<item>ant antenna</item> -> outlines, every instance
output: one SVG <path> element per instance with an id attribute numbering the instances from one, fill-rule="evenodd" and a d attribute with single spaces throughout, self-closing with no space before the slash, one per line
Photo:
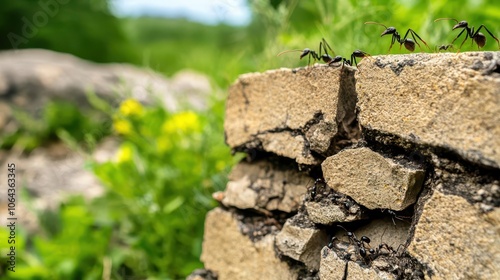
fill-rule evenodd
<path id="1" fill-rule="evenodd" d="M 277 54 L 277 56 L 279 56 L 285 53 L 293 52 L 302 51 L 304 50 L 297 49 L 295 50 L 289 50 L 283 51 Z"/>
<path id="2" fill-rule="evenodd" d="M 439 18 L 433 21 L 435 22 L 443 20 L 452 20 L 456 22 L 456 23 L 460 22 L 456 19 L 452 18 Z"/>
<path id="3" fill-rule="evenodd" d="M 382 26 L 387 29 L 387 26 L 381 23 L 375 22 L 366 22 L 363 24 L 374 24 Z"/>

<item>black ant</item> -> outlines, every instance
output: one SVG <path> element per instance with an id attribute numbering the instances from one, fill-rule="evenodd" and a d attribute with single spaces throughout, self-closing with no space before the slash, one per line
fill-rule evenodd
<path id="1" fill-rule="evenodd" d="M 381 209 L 381 212 L 387 211 L 388 214 L 391 215 L 392 223 L 393 221 L 394 226 L 396 226 L 394 219 L 395 218 L 402 221 L 409 223 L 409 222 L 404 219 L 409 219 L 413 217 L 409 216 L 398 216 L 398 214 L 394 211 L 390 209 Z"/>
<path id="2" fill-rule="evenodd" d="M 367 53 L 360 50 L 355 50 L 351 55 L 351 59 L 348 64 L 351 66 L 353 61 L 355 65 L 357 68 L 357 63 L 356 58 L 363 58 L 371 56 L 371 55 Z"/>
<path id="3" fill-rule="evenodd" d="M 451 44 L 447 44 L 449 45 L 441 45 L 436 47 L 436 51 L 440 52 L 441 51 L 445 51 L 449 49 L 452 50 L 450 49 L 454 49 L 454 46 Z"/>
<path id="4" fill-rule="evenodd" d="M 342 226 L 340 225 L 336 225 L 339 227 L 345 230 L 346 232 L 346 234 L 349 239 L 351 243 L 355 244 L 359 242 L 359 241 L 353 232 L 351 232 L 346 229 Z"/>
<path id="5" fill-rule="evenodd" d="M 322 195 L 323 194 L 326 184 L 324 180 L 321 178 L 317 178 L 319 179 L 316 179 L 313 185 L 309 190 L 310 190 L 310 194 L 311 200 L 315 200 L 319 191 Z"/>
<path id="6" fill-rule="evenodd" d="M 356 235 L 352 232 L 346 230 L 343 226 L 339 225 L 336 225 L 339 227 L 345 230 L 351 244 L 353 244 L 361 257 L 366 264 L 367 262 L 367 247 L 371 241 L 367 236 L 362 236 L 361 239 L 357 239 Z M 370 253 L 373 249 L 368 248 Z M 332 248 L 333 246 L 333 237 L 332 239 Z"/>
<path id="7" fill-rule="evenodd" d="M 333 63 L 338 62 L 342 60 L 342 57 L 339 56 L 333 57 L 328 54 L 327 47 L 333 54 L 334 52 L 333 51 L 324 38 L 322 38 L 322 40 L 319 45 L 319 54 L 315 51 L 308 48 L 306 48 L 303 50 L 290 50 L 284 51 L 278 54 L 277 56 L 279 56 L 285 53 L 301 51 L 300 59 L 301 59 L 306 56 L 308 56 L 309 61 L 308 62 L 308 67 L 310 64 L 311 57 L 313 58 L 314 62 L 323 60 L 321 61 L 328 64 L 329 65 Z M 323 55 L 322 51 L 324 51 Z"/>
<path id="8" fill-rule="evenodd" d="M 459 21 L 453 18 L 439 18 L 434 21 L 435 22 L 442 20 L 452 20 L 456 22 L 456 25 L 453 26 L 452 30 L 459 29 L 457 28 L 462 28 L 462 30 L 458 35 L 452 42 L 452 43 L 461 36 L 464 31 L 467 32 L 464 34 L 466 34 L 465 38 L 461 44 L 460 47 L 461 48 L 465 42 L 469 37 L 478 45 L 478 49 L 483 47 L 485 45 L 486 41 L 486 37 L 483 33 L 479 32 L 483 27 L 492 37 L 492 38 L 496 40 L 500 49 L 500 42 L 482 23 L 476 31 L 474 31 L 474 27 L 469 27 L 468 22 L 466 21 Z"/>
<path id="9" fill-rule="evenodd" d="M 365 22 L 365 24 L 375 24 L 383 26 L 383 27 L 387 29 L 381 34 L 381 37 L 387 35 L 392 35 L 392 39 L 391 44 L 389 48 L 389 53 L 395 41 L 401 44 L 400 45 L 400 49 L 403 44 L 408 51 L 413 52 L 415 49 L 415 44 L 417 44 L 421 49 L 421 47 L 416 38 L 417 38 L 421 41 L 430 49 L 430 48 L 427 44 L 416 32 L 409 28 L 405 34 L 405 35 L 402 40 L 400 35 L 397 31 L 395 27 L 388 27 L 383 24 L 376 22 Z M 413 40 L 408 38 L 407 37 L 409 33 L 412 36 Z"/>
<path id="10" fill-rule="evenodd" d="M 348 60 L 342 57 L 338 56 L 335 57 L 336 60 L 333 61 L 328 64 L 329 65 L 333 64 L 333 63 L 342 61 L 342 67 L 345 65 L 353 66 L 353 62 L 355 66 L 358 67 L 356 58 L 363 58 L 371 56 L 371 55 L 363 51 L 359 50 L 356 50 L 351 54 L 350 59 L 351 60 Z"/>

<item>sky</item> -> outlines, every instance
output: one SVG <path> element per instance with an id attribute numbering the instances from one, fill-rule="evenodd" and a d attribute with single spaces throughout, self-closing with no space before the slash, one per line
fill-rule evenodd
<path id="1" fill-rule="evenodd" d="M 112 0 L 114 13 L 118 16 L 138 16 L 145 15 L 171 17 L 183 17 L 193 21 L 209 24 L 213 24 L 224 23 L 234 25 L 244 25 L 250 23 L 251 12 L 245 0 Z"/>

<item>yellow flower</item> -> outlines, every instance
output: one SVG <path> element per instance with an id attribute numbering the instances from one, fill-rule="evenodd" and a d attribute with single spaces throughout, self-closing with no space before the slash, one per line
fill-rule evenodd
<path id="1" fill-rule="evenodd" d="M 142 115 L 143 110 L 143 106 L 137 101 L 133 99 L 125 99 L 121 104 L 119 110 L 122 115 L 127 116 L 138 116 Z"/>
<path id="2" fill-rule="evenodd" d="M 172 144 L 170 140 L 167 136 L 160 136 L 157 140 L 157 147 L 158 151 L 163 153 L 168 151 L 172 148 Z"/>
<path id="3" fill-rule="evenodd" d="M 170 134 L 176 132 L 183 132 L 200 131 L 200 121 L 198 115 L 191 111 L 187 111 L 185 112 L 181 112 L 174 115 L 163 123 L 162 127 L 162 131 L 167 134 Z"/>
<path id="4" fill-rule="evenodd" d="M 122 144 L 119 149 L 116 156 L 117 160 L 118 163 L 122 163 L 131 161 L 132 159 L 133 150 L 131 146 L 126 144 Z"/>
<path id="5" fill-rule="evenodd" d="M 222 160 L 218 160 L 217 162 L 216 160 L 216 165 L 215 165 L 217 173 L 218 172 L 219 172 L 225 169 L 227 165 L 227 163 L 226 162 Z"/>
<path id="6" fill-rule="evenodd" d="M 131 134 L 131 133 L 133 129 L 131 124 L 129 121 L 121 119 L 117 119 L 113 122 L 113 126 L 116 131 L 121 134 L 126 135 Z"/>

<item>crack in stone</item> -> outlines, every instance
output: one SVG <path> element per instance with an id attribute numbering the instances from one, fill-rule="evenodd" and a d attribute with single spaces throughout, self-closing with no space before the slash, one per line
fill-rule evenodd
<path id="1" fill-rule="evenodd" d="M 398 77 L 402 71 L 403 71 L 405 66 L 411 66 L 409 67 L 416 65 L 417 63 L 414 59 L 410 59 L 401 61 L 396 64 L 389 62 L 384 63 L 378 58 L 377 58 L 374 64 L 378 67 L 381 68 L 385 68 L 388 64 L 390 68 Z"/>
<path id="2" fill-rule="evenodd" d="M 398 161 L 403 164 L 408 161 L 418 165 L 423 166 L 427 169 L 427 177 L 432 176 L 433 189 L 438 188 L 446 194 L 456 195 L 462 197 L 472 204 L 480 204 L 482 211 L 490 211 L 500 206 L 500 170 L 492 167 L 479 164 L 463 157 L 455 151 L 448 147 L 442 147 L 416 142 L 394 135 L 367 128 L 363 128 L 364 142 L 359 145 L 365 145 L 375 151 L 394 159 L 403 158 L 404 162 Z M 412 151 L 409 156 L 408 151 Z"/>

